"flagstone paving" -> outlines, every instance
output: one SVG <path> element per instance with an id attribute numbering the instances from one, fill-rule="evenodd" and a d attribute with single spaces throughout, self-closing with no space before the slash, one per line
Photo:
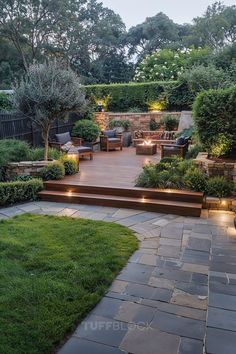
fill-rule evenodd
<path id="1" fill-rule="evenodd" d="M 133 230 L 140 242 L 140 246 L 114 281 L 102 300 L 78 327 L 63 347 L 59 349 L 58 354 L 119 354 L 123 353 L 140 354 L 236 354 L 236 231 L 233 226 L 234 213 L 204 210 L 201 218 L 180 217 L 171 215 L 105 207 L 43 202 L 33 202 L 0 210 L 0 220 L 27 212 L 62 216 L 77 217 L 114 222 L 127 226 Z"/>

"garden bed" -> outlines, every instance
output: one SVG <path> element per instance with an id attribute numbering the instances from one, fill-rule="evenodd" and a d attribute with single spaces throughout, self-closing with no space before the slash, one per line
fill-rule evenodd
<path id="1" fill-rule="evenodd" d="M 0 222 L 0 252 L 2 265 L 0 269 L 1 311 L 0 325 L 2 329 L 2 339 L 0 345 L 0 352 L 6 354 L 47 354 L 53 352 L 55 349 L 96 304 L 102 297 L 114 278 L 126 263 L 129 257 L 137 247 L 137 240 L 131 231 L 122 226 L 109 223 L 63 217 L 58 217 L 27 214 Z"/>

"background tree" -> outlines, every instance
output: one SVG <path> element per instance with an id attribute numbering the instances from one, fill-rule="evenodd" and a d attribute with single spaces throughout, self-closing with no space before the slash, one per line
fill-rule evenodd
<path id="1" fill-rule="evenodd" d="M 207 8 L 206 12 L 203 17 L 198 17 L 194 19 L 194 31 L 200 39 L 200 45 L 205 46 L 209 46 L 213 48 L 219 48 L 224 46 L 230 43 L 234 43 L 236 39 L 236 6 L 226 6 L 221 2 L 216 2 Z"/>
<path id="2" fill-rule="evenodd" d="M 158 49 L 161 49 L 179 40 L 179 26 L 172 21 L 169 17 L 162 13 L 158 13 L 157 15 L 152 17 L 148 17 L 143 23 L 133 27 L 130 29 L 127 35 L 126 40 L 129 50 L 130 55 L 138 54 L 138 58 L 143 58 L 145 55 L 150 54 Z"/>
<path id="3" fill-rule="evenodd" d="M 48 147 L 49 131 L 52 123 L 57 119 L 65 119 L 68 112 L 73 111 L 79 112 L 84 108 L 86 103 L 84 94 L 80 83 L 76 74 L 72 70 L 64 68 L 63 64 L 55 61 L 48 64 L 34 65 L 29 68 L 27 73 L 15 91 L 14 100 L 16 108 L 27 116 L 42 129 L 42 135 L 45 146 L 44 159 L 48 160 Z"/>

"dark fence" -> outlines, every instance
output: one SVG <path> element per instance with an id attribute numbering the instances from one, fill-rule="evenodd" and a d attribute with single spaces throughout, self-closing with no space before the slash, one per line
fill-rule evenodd
<path id="1" fill-rule="evenodd" d="M 36 125 L 27 117 L 22 114 L 18 113 L 6 113 L 0 112 L 0 139 L 8 139 L 12 138 L 17 139 L 24 140 L 28 142 L 35 147 L 42 145 L 42 135 L 40 127 Z M 52 125 L 50 132 L 50 137 L 52 140 L 57 133 L 71 132 L 74 124 L 81 117 L 75 113 L 70 113 L 67 121 L 60 120 L 56 120 Z"/>

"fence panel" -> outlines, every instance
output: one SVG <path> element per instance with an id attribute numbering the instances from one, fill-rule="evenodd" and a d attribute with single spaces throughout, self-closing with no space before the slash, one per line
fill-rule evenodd
<path id="1" fill-rule="evenodd" d="M 28 117 L 20 113 L 10 113 L 0 112 L 0 139 L 8 139 L 12 138 L 17 139 L 24 140 L 30 143 L 34 147 L 42 145 L 42 133 L 40 127 L 36 126 Z M 67 121 L 60 120 L 56 120 L 52 125 L 50 132 L 50 137 L 52 140 L 57 133 L 71 132 L 74 124 L 77 120 L 81 118 L 78 114 L 74 113 L 70 113 Z"/>

